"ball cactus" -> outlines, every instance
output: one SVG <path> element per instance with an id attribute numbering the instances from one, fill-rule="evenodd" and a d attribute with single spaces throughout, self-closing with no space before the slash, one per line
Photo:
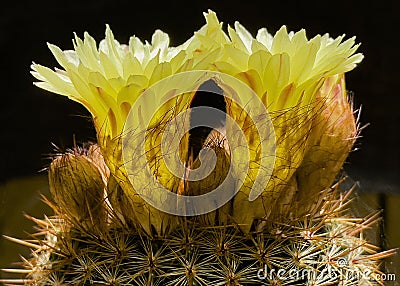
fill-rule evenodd
<path id="1" fill-rule="evenodd" d="M 47 202 L 53 209 L 56 215 L 42 219 L 33 218 L 39 229 L 34 242 L 9 238 L 32 249 L 32 257 L 23 261 L 24 269 L 8 269 L 4 271 L 24 274 L 24 278 L 3 280 L 7 284 L 44 285 L 288 285 L 379 285 L 380 261 L 394 251 L 381 252 L 364 238 L 364 232 L 379 219 L 379 213 L 373 213 L 364 218 L 353 217 L 348 210 L 352 190 L 341 190 L 343 179 L 338 174 L 358 135 L 358 124 L 345 87 L 344 74 L 354 68 L 362 59 L 352 38 L 343 42 L 343 36 L 333 39 L 326 34 L 308 40 L 304 30 L 288 33 L 284 26 L 272 37 L 265 28 L 259 30 L 256 39 L 238 22 L 225 33 L 214 12 L 205 13 L 207 23 L 180 47 L 169 47 L 169 36 L 157 29 L 150 44 L 132 36 L 128 45 L 120 45 L 107 25 L 105 39 L 97 46 L 95 40 L 86 33 L 83 40 L 75 36 L 73 51 L 64 51 L 53 45 L 48 46 L 63 69 L 52 70 L 37 64 L 32 65 L 37 86 L 81 103 L 91 112 L 98 137 L 96 142 L 55 155 L 48 169 L 51 198 Z M 197 108 L 202 106 L 224 114 L 207 121 L 210 126 L 193 126 Z M 215 208 L 206 212 L 193 207 L 191 197 L 202 197 L 208 205 L 215 202 Z M 210 194 L 227 180 L 223 195 L 230 199 L 218 206 L 219 195 L 208 201 Z M 214 166 L 205 176 L 193 181 L 193 175 L 213 159 Z M 184 212 L 179 215 L 169 210 L 175 208 L 165 196 L 171 196 Z M 130 141 L 132 135 L 144 137 L 137 141 Z M 172 167 L 182 171 L 177 176 Z M 206 86 L 214 90 L 200 90 Z M 162 140 L 165 132 L 168 142 Z"/>

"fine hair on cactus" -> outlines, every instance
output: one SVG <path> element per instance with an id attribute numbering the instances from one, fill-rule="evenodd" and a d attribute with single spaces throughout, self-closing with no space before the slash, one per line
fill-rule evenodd
<path id="1" fill-rule="evenodd" d="M 49 43 L 49 48 L 61 67 L 53 70 L 39 64 L 31 65 L 37 87 L 65 96 L 85 106 L 93 117 L 98 140 L 54 154 L 47 170 L 51 197 L 43 199 L 55 212 L 41 219 L 30 217 L 36 224 L 37 232 L 28 240 L 6 237 L 31 249 L 32 256 L 23 260 L 21 269 L 3 269 L 16 274 L 15 279 L 1 280 L 7 285 L 140 285 L 145 286 L 294 285 L 384 285 L 379 278 L 383 259 L 394 254 L 394 250 L 382 251 L 366 239 L 366 233 L 381 219 L 379 211 L 358 218 L 348 209 L 356 186 L 348 188 L 342 167 L 360 132 L 359 120 L 345 86 L 345 75 L 363 60 L 354 38 L 331 38 L 328 34 L 307 38 L 305 30 L 289 33 L 284 25 L 273 36 L 263 27 L 255 37 L 237 22 L 225 30 L 214 12 L 209 10 L 205 15 L 206 24 L 181 46 L 169 46 L 169 35 L 157 29 L 149 43 L 132 36 L 127 44 L 120 44 L 107 24 L 105 38 L 99 44 L 86 32 L 83 39 L 75 35 L 73 51 L 65 51 Z"/>

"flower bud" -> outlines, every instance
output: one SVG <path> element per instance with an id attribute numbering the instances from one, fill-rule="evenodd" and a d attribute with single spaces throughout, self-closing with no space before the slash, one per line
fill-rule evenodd
<path id="1" fill-rule="evenodd" d="M 49 179 L 50 191 L 61 213 L 65 214 L 67 219 L 69 219 L 75 227 L 82 227 L 87 230 L 104 225 L 107 220 L 107 214 L 105 206 L 105 198 L 104 194 L 105 186 L 102 176 L 98 168 L 89 158 L 84 155 L 69 153 L 57 156 L 52 162 L 49 169 Z"/>
<path id="2" fill-rule="evenodd" d="M 296 173 L 300 192 L 297 200 L 302 203 L 303 210 L 307 213 L 307 207 L 316 199 L 319 192 L 326 188 L 330 187 L 334 180 L 337 176 L 354 143 L 357 136 L 357 128 L 352 106 L 348 99 L 345 87 L 344 75 L 336 75 L 327 79 L 317 95 L 316 110 L 312 128 L 310 130 L 309 148 L 301 164 Z"/>

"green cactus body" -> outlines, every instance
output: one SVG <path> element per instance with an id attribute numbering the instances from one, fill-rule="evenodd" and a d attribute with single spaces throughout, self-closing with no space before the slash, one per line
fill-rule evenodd
<path id="1" fill-rule="evenodd" d="M 198 218 L 179 218 L 179 227 L 164 236 L 150 235 L 138 226 L 127 223 L 103 200 L 103 210 L 107 212 L 108 216 L 93 216 L 83 219 L 75 213 L 87 214 L 99 209 L 97 204 L 69 204 L 68 212 L 60 202 L 56 205 L 52 205 L 57 215 L 43 220 L 34 219 L 40 229 L 38 238 L 34 245 L 34 257 L 25 261 L 24 266 L 29 271 L 27 277 L 19 281 L 26 285 L 183 285 L 191 286 L 200 285 L 379 285 L 380 281 L 376 278 L 379 273 L 380 260 L 394 252 L 380 253 L 363 238 L 365 230 L 379 220 L 379 212 L 364 218 L 349 217 L 347 208 L 352 189 L 345 192 L 338 190 L 343 179 L 319 194 L 320 201 L 313 205 L 309 214 L 294 220 L 281 218 L 278 222 L 259 220 L 254 222 L 249 233 L 243 233 L 238 225 L 209 226 Z M 57 158 L 53 162 L 49 173 L 50 181 L 61 172 L 69 173 L 66 169 L 76 171 L 74 181 L 80 183 L 77 191 L 90 192 L 93 184 L 87 180 L 87 168 L 92 168 L 84 164 L 76 165 L 77 159 L 71 157 L 86 158 L 85 154 L 72 151 L 70 153 Z M 93 166 L 98 166 L 102 163 L 96 164 L 92 161 Z"/>

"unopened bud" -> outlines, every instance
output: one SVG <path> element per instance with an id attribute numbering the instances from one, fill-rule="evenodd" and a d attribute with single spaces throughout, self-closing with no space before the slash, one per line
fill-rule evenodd
<path id="1" fill-rule="evenodd" d="M 51 164 L 49 170 L 49 180 L 50 190 L 57 205 L 60 209 L 76 227 L 82 227 L 85 229 L 90 229 L 94 226 L 98 226 L 106 222 L 106 212 L 104 195 L 105 185 L 101 174 L 97 166 L 89 159 L 84 155 L 70 153 L 66 153 L 55 158 Z"/>
<path id="2" fill-rule="evenodd" d="M 351 103 L 348 100 L 343 75 L 337 75 L 327 79 L 317 96 L 317 108 L 318 108 L 312 129 L 310 131 L 310 145 L 301 165 L 297 171 L 297 175 L 300 192 L 299 193 L 299 201 L 304 202 L 311 201 L 312 196 L 315 197 L 321 191 L 326 188 L 330 187 L 339 172 L 353 145 L 357 135 L 357 128 Z"/>

